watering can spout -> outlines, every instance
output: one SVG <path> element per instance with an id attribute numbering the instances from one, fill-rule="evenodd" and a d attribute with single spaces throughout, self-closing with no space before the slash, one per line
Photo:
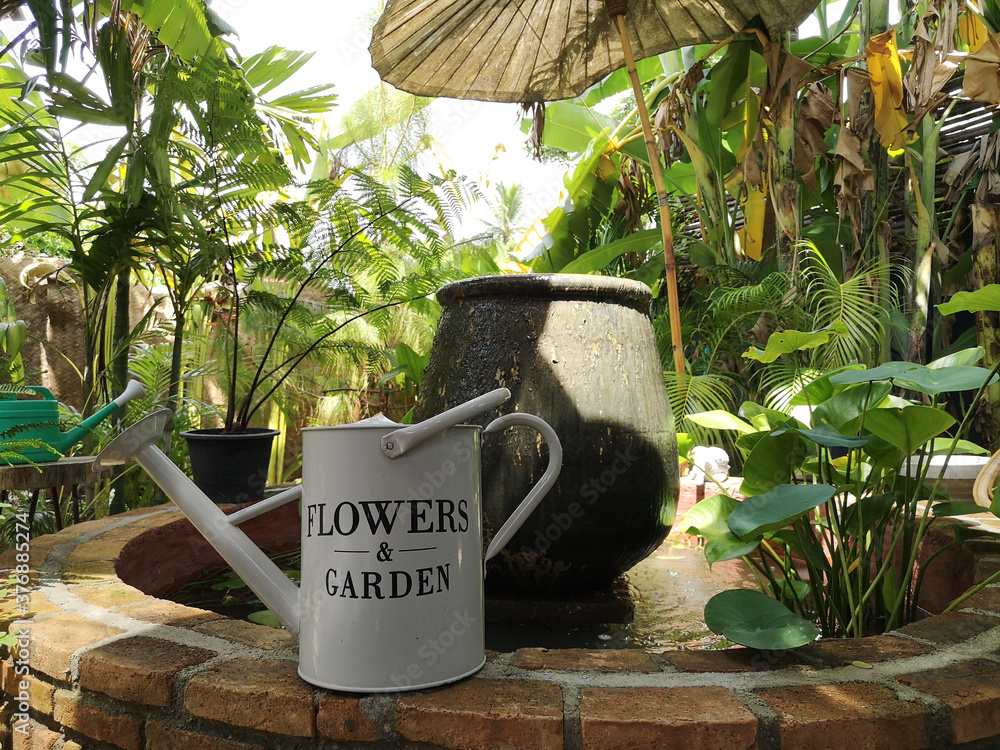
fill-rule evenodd
<path id="1" fill-rule="evenodd" d="M 84 438 L 98 425 L 129 401 L 145 395 L 145 387 L 138 381 L 133 380 L 128 382 L 122 394 L 76 426 L 59 435 L 53 447 L 63 453 L 67 452 L 71 447 Z"/>
<path id="2" fill-rule="evenodd" d="M 164 408 L 144 418 L 117 436 L 95 460 L 95 466 L 102 467 L 121 465 L 135 460 L 150 476 L 234 570 L 260 598 L 264 604 L 291 633 L 299 634 L 301 612 L 299 589 L 238 527 L 239 523 L 264 511 L 298 498 L 301 494 L 301 487 L 295 487 L 257 505 L 228 517 L 156 445 L 173 415 Z"/>

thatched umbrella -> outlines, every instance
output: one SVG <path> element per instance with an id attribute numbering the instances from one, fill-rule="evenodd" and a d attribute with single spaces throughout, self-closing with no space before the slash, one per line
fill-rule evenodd
<path id="1" fill-rule="evenodd" d="M 773 34 L 793 30 L 812 12 L 820 0 L 387 0 L 385 10 L 375 27 L 370 50 L 374 67 L 386 82 L 415 95 L 503 102 L 542 102 L 575 97 L 613 71 L 626 65 L 632 82 L 658 198 L 663 239 L 674 362 L 677 372 L 684 371 L 676 274 L 670 218 L 659 158 L 634 61 L 689 45 L 722 41 L 755 21 Z"/>

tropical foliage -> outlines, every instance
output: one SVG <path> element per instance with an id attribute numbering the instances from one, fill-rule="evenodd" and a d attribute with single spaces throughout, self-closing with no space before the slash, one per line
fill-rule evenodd
<path id="1" fill-rule="evenodd" d="M 886 4 L 852 1 L 833 17 L 825 0 L 817 8 L 815 33 L 792 40 L 750 30 L 720 44 L 642 60 L 638 67 L 658 133 L 682 266 L 681 295 L 687 373 L 678 373 L 664 360 L 676 412 L 682 416 L 704 399 L 734 408 L 742 396 L 763 397 L 793 376 L 788 366 L 741 359 L 738 350 L 748 339 L 763 345 L 771 333 L 787 328 L 813 329 L 843 319 L 851 335 L 815 352 L 817 369 L 854 359 L 872 365 L 898 358 L 921 362 L 975 342 L 977 333 L 934 314 L 934 302 L 963 287 L 996 280 L 996 212 L 988 193 L 997 173 L 997 119 L 978 126 L 966 115 L 1000 105 L 996 82 L 999 14 L 994 0 L 974 4 L 955 0 L 900 4 L 902 19 L 889 29 Z M 544 219 L 549 234 L 530 263 L 537 270 L 621 273 L 657 286 L 663 273 L 656 210 L 634 109 L 608 106 L 628 96 L 624 77 L 609 78 L 577 99 L 547 106 L 541 143 L 580 155 L 565 184 L 566 202 Z M 989 352 L 996 328 L 979 316 L 979 342 Z M 948 144 L 961 143 L 959 150 L 941 151 L 946 122 Z M 656 321 L 666 351 L 668 322 Z M 935 189 L 943 178 L 948 193 Z"/>
<path id="2" fill-rule="evenodd" d="M 974 391 L 980 399 L 990 384 L 997 382 L 997 373 L 974 365 L 984 354 L 979 348 L 940 359 L 928 365 L 892 361 L 871 369 L 855 365 L 837 368 L 811 380 L 788 401 L 791 414 L 745 402 L 737 416 L 720 413 L 691 416 L 706 425 L 738 430 L 738 446 L 745 458 L 741 501 L 720 493 L 696 504 L 677 525 L 680 531 L 704 536 L 709 564 L 742 557 L 752 565 L 761 586 L 776 602 L 765 604 L 743 592 L 724 592 L 710 602 L 705 614 L 710 627 L 745 645 L 769 649 L 796 647 L 821 635 L 858 637 L 890 631 L 917 618 L 922 582 L 929 567 L 946 549 L 982 532 L 955 525 L 953 541 L 922 557 L 921 543 L 936 518 L 988 511 L 979 505 L 955 502 L 940 487 L 944 469 L 927 473 L 935 457 L 945 468 L 953 453 L 985 452 L 961 437 L 967 433 L 973 411 L 966 411 L 961 424 L 938 406 L 949 392 Z M 786 356 L 817 345 L 830 336 L 788 331 L 769 349 L 772 356 Z M 917 395 L 911 402 L 893 394 L 894 390 Z"/>

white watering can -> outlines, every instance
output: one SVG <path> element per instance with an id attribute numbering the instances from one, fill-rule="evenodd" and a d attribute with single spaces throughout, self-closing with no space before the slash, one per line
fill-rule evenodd
<path id="1" fill-rule="evenodd" d="M 95 460 L 98 466 L 120 465 L 134 459 L 142 466 L 289 631 L 299 635 L 299 674 L 304 680 L 323 688 L 361 692 L 389 692 L 426 688 L 457 680 L 476 672 L 485 663 L 483 590 L 484 564 L 502 549 L 558 478 L 563 454 L 556 432 L 537 416 L 515 413 L 499 417 L 485 429 L 464 422 L 503 404 L 511 394 L 503 387 L 413 426 L 398 425 L 381 416 L 344 426 L 303 429 L 303 484 L 227 516 L 156 446 L 171 416 L 167 409 L 153 413 L 118 436 Z M 494 433 L 512 425 L 527 425 L 541 434 L 549 448 L 549 464 L 543 475 L 482 553 L 480 470 L 480 433 Z M 237 527 L 240 523 L 301 497 L 302 572 L 300 589 Z"/>

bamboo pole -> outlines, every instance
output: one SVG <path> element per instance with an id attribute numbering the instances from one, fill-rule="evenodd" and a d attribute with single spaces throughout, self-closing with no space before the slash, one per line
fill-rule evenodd
<path id="1" fill-rule="evenodd" d="M 624 13 L 621 9 L 623 3 L 613 8 L 608 5 L 608 11 L 618 30 L 628 73 L 632 84 L 651 168 L 659 206 L 665 263 L 667 292 L 674 366 L 677 374 L 685 373 L 685 366 L 681 334 L 679 300 L 671 220 L 660 162 L 644 97 L 638 76 L 629 38 L 625 25 Z"/>

